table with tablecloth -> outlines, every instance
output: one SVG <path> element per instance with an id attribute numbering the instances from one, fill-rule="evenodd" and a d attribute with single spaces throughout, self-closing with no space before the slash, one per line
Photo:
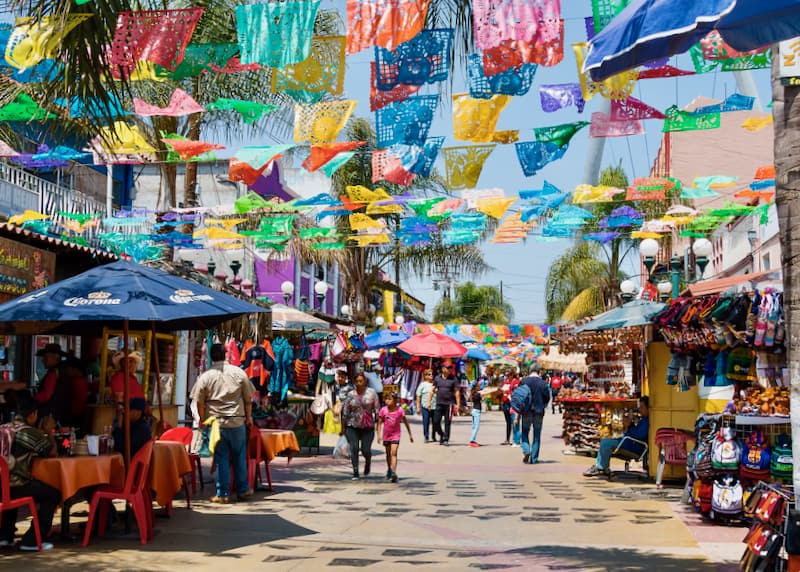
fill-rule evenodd
<path id="1" fill-rule="evenodd" d="M 101 485 L 109 485 L 113 487 L 123 487 L 125 480 L 125 470 L 123 456 L 117 452 L 109 455 L 91 456 L 77 456 L 34 458 L 32 465 L 32 477 L 61 491 L 62 498 L 61 529 L 63 536 L 69 533 L 69 508 L 72 500 L 84 489 Z"/>
<path id="2" fill-rule="evenodd" d="M 149 483 L 151 488 L 155 493 L 155 499 L 160 506 L 166 507 L 172 501 L 176 494 L 183 486 L 183 476 L 193 471 L 189 456 L 183 443 L 157 440 L 154 445 L 149 474 Z"/>
<path id="3" fill-rule="evenodd" d="M 300 447 L 296 436 L 293 431 L 287 430 L 259 429 L 262 447 L 262 458 L 267 462 L 271 462 L 280 452 L 289 451 L 289 461 L 294 452 L 300 452 Z"/>

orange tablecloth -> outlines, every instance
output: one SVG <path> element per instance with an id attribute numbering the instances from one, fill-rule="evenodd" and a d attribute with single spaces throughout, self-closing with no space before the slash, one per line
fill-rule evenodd
<path id="1" fill-rule="evenodd" d="M 262 456 L 268 462 L 272 461 L 278 453 L 285 451 L 299 452 L 300 448 L 296 437 L 293 431 L 287 430 L 282 430 L 260 429 L 262 448 Z"/>
<path id="2" fill-rule="evenodd" d="M 33 460 L 32 469 L 32 477 L 60 490 L 64 500 L 72 498 L 81 488 L 107 484 L 117 487 L 124 487 L 125 473 L 123 457 L 118 452 L 110 455 L 39 458 Z"/>
<path id="3" fill-rule="evenodd" d="M 193 472 L 190 459 L 185 447 L 182 443 L 169 441 L 156 441 L 154 445 L 149 474 L 150 488 L 156 492 L 155 498 L 160 506 L 167 506 L 173 499 L 175 495 L 183 486 L 183 475 Z"/>

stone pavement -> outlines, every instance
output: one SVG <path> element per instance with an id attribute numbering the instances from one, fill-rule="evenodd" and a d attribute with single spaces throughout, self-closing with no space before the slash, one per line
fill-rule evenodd
<path id="1" fill-rule="evenodd" d="M 352 482 L 349 460 L 334 460 L 328 455 L 296 457 L 290 464 L 279 458 L 271 465 L 275 492 L 258 491 L 252 501 L 224 506 L 209 504 L 210 486 L 189 512 L 179 500 L 170 520 L 157 519 L 155 539 L 142 548 L 132 534 L 93 539 L 88 549 L 61 543 L 49 554 L 23 554 L 10 550 L 0 551 L 0 568 L 12 563 L 27 570 L 218 570 L 233 566 L 239 570 L 319 570 L 333 568 L 401 569 L 424 565 L 425 570 L 495 569 L 608 571 L 733 571 L 741 551 L 745 528 L 714 526 L 703 522 L 691 509 L 679 503 L 681 488 L 656 489 L 652 483 L 620 482 L 583 478 L 582 473 L 592 460 L 563 453 L 559 416 L 546 415 L 540 464 L 522 465 L 520 449 L 499 445 L 504 436 L 504 421 L 500 411 L 484 412 L 479 438 L 484 447 L 468 448 L 470 418 L 455 419 L 450 446 L 423 443 L 419 417 L 411 417 L 416 443 L 408 443 L 405 433 L 400 448 L 397 484 L 384 481 L 385 458 L 375 445 L 372 475 Z M 323 434 L 323 453 L 330 451 L 337 438 Z"/>

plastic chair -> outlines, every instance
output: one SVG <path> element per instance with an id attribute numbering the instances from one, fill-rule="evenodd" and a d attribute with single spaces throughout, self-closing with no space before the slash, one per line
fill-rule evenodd
<path id="1" fill-rule="evenodd" d="M 688 455 L 688 449 L 687 444 L 691 443 L 693 448 L 696 438 L 692 432 L 673 428 L 661 428 L 656 431 L 655 444 L 660 448 L 659 457 L 659 464 L 657 469 L 656 482 L 657 488 L 662 488 L 662 480 L 664 467 L 666 464 L 686 466 Z"/>
<path id="2" fill-rule="evenodd" d="M 197 475 L 198 473 L 202 490 L 203 482 L 201 460 L 200 455 L 189 452 L 193 436 L 193 430 L 187 427 L 180 427 L 167 430 L 161 435 L 160 440 L 165 441 L 179 442 L 185 445 L 189 456 L 192 467 L 191 480 L 193 496 L 197 494 Z M 187 501 L 187 508 L 191 508 L 187 477 L 183 475 L 184 485 L 184 489 Z"/>
<path id="3" fill-rule="evenodd" d="M 153 515 L 152 500 L 148 482 L 148 474 L 153 452 L 154 441 L 150 440 L 136 454 L 131 461 L 123 489 L 106 486 L 102 487 L 95 492 L 91 501 L 88 521 L 86 527 L 82 546 L 87 547 L 98 507 L 101 507 L 98 526 L 98 536 L 102 536 L 105 532 L 108 516 L 109 506 L 112 500 L 124 500 L 131 504 L 140 534 L 140 541 L 143 546 L 152 538 L 153 526 Z"/>
<path id="4" fill-rule="evenodd" d="M 4 457 L 0 456 L 0 520 L 2 517 L 2 512 L 9 510 L 27 506 L 32 516 L 32 526 L 34 527 L 35 537 L 39 551 L 42 551 L 42 542 L 38 518 L 34 498 L 30 496 L 22 497 L 15 499 L 11 498 L 9 481 L 10 477 L 8 464 Z"/>
<path id="5" fill-rule="evenodd" d="M 633 477 L 640 479 L 649 479 L 648 443 L 628 436 L 623 436 L 618 445 L 611 453 L 611 457 L 620 459 L 624 461 L 624 471 L 612 471 L 610 475 L 609 480 L 619 476 L 624 478 Z M 643 446 L 643 451 L 639 454 L 635 453 L 621 447 L 627 441 Z M 630 462 L 642 462 L 643 471 L 630 471 Z"/>

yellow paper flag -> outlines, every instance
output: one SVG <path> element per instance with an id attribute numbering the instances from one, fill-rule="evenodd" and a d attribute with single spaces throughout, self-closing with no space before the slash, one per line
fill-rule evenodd
<path id="1" fill-rule="evenodd" d="M 193 236 L 195 239 L 203 237 L 207 237 L 211 240 L 230 240 L 243 239 L 244 235 L 217 227 L 208 227 L 194 232 Z"/>
<path id="2" fill-rule="evenodd" d="M 583 72 L 583 65 L 586 58 L 588 46 L 586 42 L 574 43 L 573 48 L 575 54 L 582 97 L 585 101 L 589 101 L 595 94 L 600 93 L 604 98 L 617 100 L 626 99 L 632 94 L 638 78 L 638 71 L 634 69 L 617 74 L 599 82 L 593 81 L 588 72 Z"/>
<path id="3" fill-rule="evenodd" d="M 235 226 L 242 223 L 247 222 L 248 219 L 244 218 L 224 219 L 207 218 L 203 221 L 208 225 L 218 225 L 223 227 L 229 231 Z"/>
<path id="4" fill-rule="evenodd" d="M 773 124 L 773 116 L 771 115 L 761 117 L 750 117 L 745 120 L 740 126 L 751 131 L 757 131 L 762 129 L 768 125 Z"/>
<path id="5" fill-rule="evenodd" d="M 357 247 L 363 247 L 373 245 L 389 243 L 390 241 L 389 236 L 383 232 L 379 234 L 366 234 L 352 235 L 348 238 L 357 242 Z"/>
<path id="6" fill-rule="evenodd" d="M 510 206 L 516 201 L 516 197 L 494 197 L 492 198 L 478 198 L 477 203 L 476 210 L 496 219 L 500 219 Z"/>
<path id="7" fill-rule="evenodd" d="M 403 206 L 398 203 L 389 203 L 385 204 L 371 203 L 367 207 L 366 214 L 376 215 L 391 214 L 399 214 L 403 213 Z"/>
<path id="8" fill-rule="evenodd" d="M 136 125 L 130 125 L 122 121 L 114 122 L 113 128 L 102 127 L 101 145 L 104 150 L 109 153 L 122 155 L 131 154 L 156 153 L 157 150 L 146 141 Z"/>
<path id="9" fill-rule="evenodd" d="M 372 218 L 362 213 L 355 213 L 350 215 L 349 216 L 349 222 L 351 229 L 355 230 L 378 229 L 384 228 L 384 224 L 380 221 Z"/>
<path id="10" fill-rule="evenodd" d="M 12 31 L 6 46 L 5 57 L 6 62 L 13 67 L 22 70 L 32 67 L 46 59 L 54 57 L 64 38 L 69 32 L 84 21 L 92 17 L 92 14 L 75 14 L 67 17 L 66 22 L 61 16 L 43 16 L 36 21 L 29 17 L 17 18 L 15 27 Z"/>
<path id="11" fill-rule="evenodd" d="M 313 104 L 296 104 L 295 109 L 295 115 L 294 138 L 296 142 L 310 142 L 314 144 L 332 142 L 336 140 L 340 131 L 344 127 L 356 106 L 357 101 L 332 101 Z"/>
<path id="12" fill-rule="evenodd" d="M 378 187 L 373 190 L 361 185 L 348 185 L 345 190 L 349 199 L 355 203 L 370 203 L 378 201 L 391 201 L 392 197 L 382 188 Z"/>
<path id="13" fill-rule="evenodd" d="M 453 100 L 454 138 L 462 141 L 483 142 L 493 142 L 496 126 L 501 112 L 510 101 L 510 96 L 504 95 L 495 95 L 488 99 L 475 99 L 466 94 L 455 94 Z"/>
<path id="14" fill-rule="evenodd" d="M 572 204 L 609 202 L 614 200 L 615 195 L 626 192 L 625 190 L 603 185 L 594 186 L 586 184 L 579 184 L 573 191 Z"/>
<path id="15" fill-rule="evenodd" d="M 50 216 L 31 210 L 25 210 L 22 214 L 18 215 L 11 216 L 8 220 L 9 224 L 17 225 L 21 225 L 25 222 L 35 220 L 42 220 L 49 219 Z"/>

